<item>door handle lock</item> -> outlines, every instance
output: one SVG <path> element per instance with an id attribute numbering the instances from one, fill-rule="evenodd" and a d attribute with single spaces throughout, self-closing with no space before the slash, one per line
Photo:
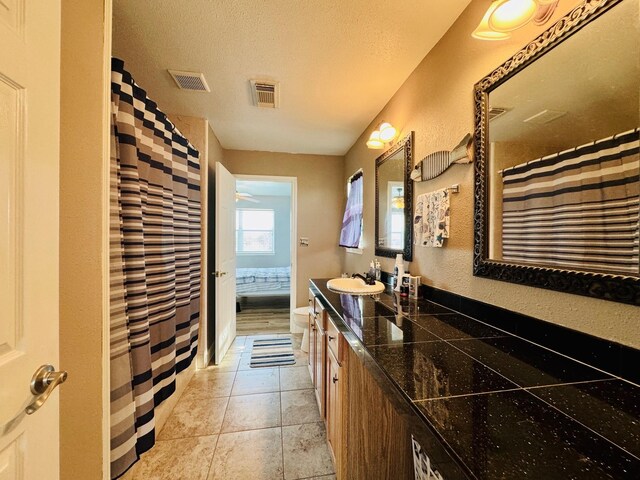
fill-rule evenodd
<path id="1" fill-rule="evenodd" d="M 221 276 L 227 275 L 228 272 L 214 271 L 213 274 L 216 278 L 223 277 Z"/>
<path id="2" fill-rule="evenodd" d="M 68 375 L 66 371 L 55 372 L 53 365 L 43 365 L 33 375 L 30 385 L 31 393 L 37 398 L 25 408 L 25 412 L 30 415 L 37 411 L 46 401 L 57 386 L 65 382 Z"/>

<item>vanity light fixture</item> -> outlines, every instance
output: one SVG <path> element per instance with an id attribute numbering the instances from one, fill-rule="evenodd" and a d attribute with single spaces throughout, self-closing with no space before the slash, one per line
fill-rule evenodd
<path id="1" fill-rule="evenodd" d="M 369 149 L 383 149 L 384 147 L 384 143 L 380 138 L 380 130 L 376 130 L 371 133 L 371 134 L 369 139 L 366 144 Z"/>
<path id="2" fill-rule="evenodd" d="M 395 139 L 397 135 L 397 129 L 387 122 L 382 122 L 377 129 L 372 132 L 366 144 L 368 148 L 373 149 L 381 149 L 385 148 L 385 145 Z"/>
<path id="3" fill-rule="evenodd" d="M 483 40 L 503 40 L 511 37 L 511 32 L 524 26 L 532 20 L 538 25 L 542 25 L 550 19 L 557 6 L 559 0 L 494 0 L 483 17 L 480 23 L 472 34 L 472 37 Z"/>

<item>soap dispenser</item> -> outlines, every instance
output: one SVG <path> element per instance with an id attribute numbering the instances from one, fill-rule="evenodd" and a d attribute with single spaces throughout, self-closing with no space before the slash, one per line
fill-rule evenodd
<path id="1" fill-rule="evenodd" d="M 376 281 L 381 281 L 381 265 L 377 258 L 374 260 L 375 270 L 375 277 Z"/>

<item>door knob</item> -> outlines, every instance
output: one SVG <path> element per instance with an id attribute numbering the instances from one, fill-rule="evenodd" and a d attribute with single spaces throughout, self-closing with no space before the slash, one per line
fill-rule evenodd
<path id="1" fill-rule="evenodd" d="M 25 412 L 30 415 L 37 411 L 46 401 L 57 386 L 65 382 L 68 376 L 66 371 L 55 372 L 53 365 L 42 365 L 33 375 L 30 386 L 31 393 L 36 397 L 32 403 L 25 408 Z"/>

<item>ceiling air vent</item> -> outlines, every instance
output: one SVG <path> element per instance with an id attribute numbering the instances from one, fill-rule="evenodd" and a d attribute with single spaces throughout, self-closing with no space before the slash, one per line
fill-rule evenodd
<path id="1" fill-rule="evenodd" d="M 495 120 L 497 118 L 507 113 L 508 109 L 499 107 L 490 107 L 489 110 L 488 115 L 489 121 Z"/>
<path id="2" fill-rule="evenodd" d="M 255 105 L 262 108 L 279 108 L 279 88 L 278 82 L 254 80 L 250 80 L 254 103 Z"/>
<path id="3" fill-rule="evenodd" d="M 558 111 L 546 109 L 524 120 L 522 122 L 535 124 L 539 125 L 543 125 L 551 122 L 554 120 L 563 116 L 568 112 L 564 111 Z"/>
<path id="4" fill-rule="evenodd" d="M 183 90 L 198 91 L 203 91 L 210 92 L 210 89 L 204 77 L 204 73 L 171 70 L 168 70 L 178 87 Z"/>

